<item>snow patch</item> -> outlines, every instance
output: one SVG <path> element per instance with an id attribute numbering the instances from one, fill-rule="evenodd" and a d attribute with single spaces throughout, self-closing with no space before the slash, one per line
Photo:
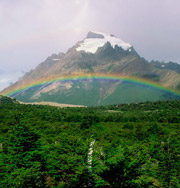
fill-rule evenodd
<path id="1" fill-rule="evenodd" d="M 128 49 L 133 46 L 128 43 L 126 43 L 122 40 L 118 38 L 117 38 L 113 35 L 111 35 L 99 32 L 91 32 L 97 34 L 102 35 L 105 37 L 103 38 L 87 38 L 82 42 L 78 45 L 80 46 L 75 49 L 78 51 L 83 51 L 91 53 L 96 53 L 96 52 L 99 47 L 103 47 L 107 42 L 110 42 L 111 45 L 114 49 L 116 45 L 124 49 L 124 50 L 128 50 Z"/>
<path id="2" fill-rule="evenodd" d="M 61 59 L 59 59 L 54 58 L 54 59 L 51 60 L 55 61 L 59 61 Z"/>

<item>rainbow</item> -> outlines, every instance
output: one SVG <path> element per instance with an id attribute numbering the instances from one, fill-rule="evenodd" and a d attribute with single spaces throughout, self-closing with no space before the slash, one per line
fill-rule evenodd
<path id="1" fill-rule="evenodd" d="M 159 90 L 163 92 L 169 93 L 178 96 L 176 97 L 180 97 L 180 92 L 161 85 L 156 82 L 151 81 L 135 77 L 123 75 L 107 74 L 82 74 L 80 75 L 74 75 L 59 77 L 53 77 L 46 79 L 39 80 L 35 82 L 32 83 L 32 82 L 18 88 L 13 89 L 4 93 L 3 94 L 7 96 L 15 97 L 15 96 L 20 94 L 20 93 L 32 88 L 41 87 L 41 86 L 50 84 L 54 82 L 59 82 L 78 81 L 96 80 L 111 81 L 123 81 L 125 82 L 137 84 L 142 86 L 151 87 Z"/>

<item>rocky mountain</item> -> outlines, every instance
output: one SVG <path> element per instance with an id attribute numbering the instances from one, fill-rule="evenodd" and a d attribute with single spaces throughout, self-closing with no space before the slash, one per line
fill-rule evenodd
<path id="1" fill-rule="evenodd" d="M 65 53 L 53 54 L 35 68 L 26 74 L 17 82 L 3 91 L 2 94 L 5 94 L 11 91 L 15 91 L 28 85 L 48 80 L 53 80 L 52 78 L 64 77 L 80 75 L 102 74 L 109 75 L 123 75 L 140 78 L 146 80 L 152 81 L 172 89 L 176 89 L 180 88 L 180 74 L 179 69 L 180 65 L 172 63 L 166 65 L 156 62 L 148 62 L 138 54 L 131 44 L 125 42 L 113 35 L 97 32 L 89 32 L 84 40 L 79 42 Z M 97 80 L 90 79 L 76 81 L 72 80 L 61 81 L 44 82 L 45 84 L 34 87 L 30 87 L 27 89 L 18 93 L 11 93 L 14 97 L 21 101 L 28 102 L 35 102 L 46 101 L 82 105 L 98 105 L 122 103 L 135 102 L 153 100 L 164 100 L 179 97 L 149 86 L 145 86 L 120 80 L 105 80 L 101 79 Z"/>
<path id="2" fill-rule="evenodd" d="M 156 61 L 151 61 L 150 63 L 154 65 L 156 68 L 161 69 L 165 69 L 174 71 L 178 73 L 180 73 L 180 65 L 174 62 L 168 62 L 168 63 Z"/>

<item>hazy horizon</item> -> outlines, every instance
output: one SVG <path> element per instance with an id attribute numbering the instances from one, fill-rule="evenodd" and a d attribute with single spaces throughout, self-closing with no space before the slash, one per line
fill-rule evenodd
<path id="1" fill-rule="evenodd" d="M 149 1 L 139 0 L 113 0 L 110 2 L 107 0 L 68 0 L 44 0 L 38 1 L 34 0 L 30 1 L 14 0 L 0 0 L 0 18 L 1 26 L 0 37 L 1 41 L 0 48 L 0 90 L 16 80 L 26 72 L 35 67 L 53 53 L 65 52 L 78 41 L 86 37 L 87 32 L 93 30 L 113 34 L 132 45 L 141 56 L 148 60 L 171 61 L 180 63 L 180 39 L 179 35 L 180 31 L 180 15 L 179 8 L 180 2 L 177 0 L 153 0 Z"/>

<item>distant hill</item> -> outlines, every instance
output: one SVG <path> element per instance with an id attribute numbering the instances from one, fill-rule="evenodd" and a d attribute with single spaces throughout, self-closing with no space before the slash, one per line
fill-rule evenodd
<path id="1" fill-rule="evenodd" d="M 165 69 L 174 71 L 178 73 L 180 73 L 180 65 L 174 62 L 168 62 L 168 63 L 156 61 L 152 61 L 149 63 L 153 64 L 156 68 L 163 69 Z"/>
<path id="2" fill-rule="evenodd" d="M 19 104 L 19 103 L 16 99 L 5 96 L 1 96 L 0 94 L 0 105 L 3 104 Z"/>

